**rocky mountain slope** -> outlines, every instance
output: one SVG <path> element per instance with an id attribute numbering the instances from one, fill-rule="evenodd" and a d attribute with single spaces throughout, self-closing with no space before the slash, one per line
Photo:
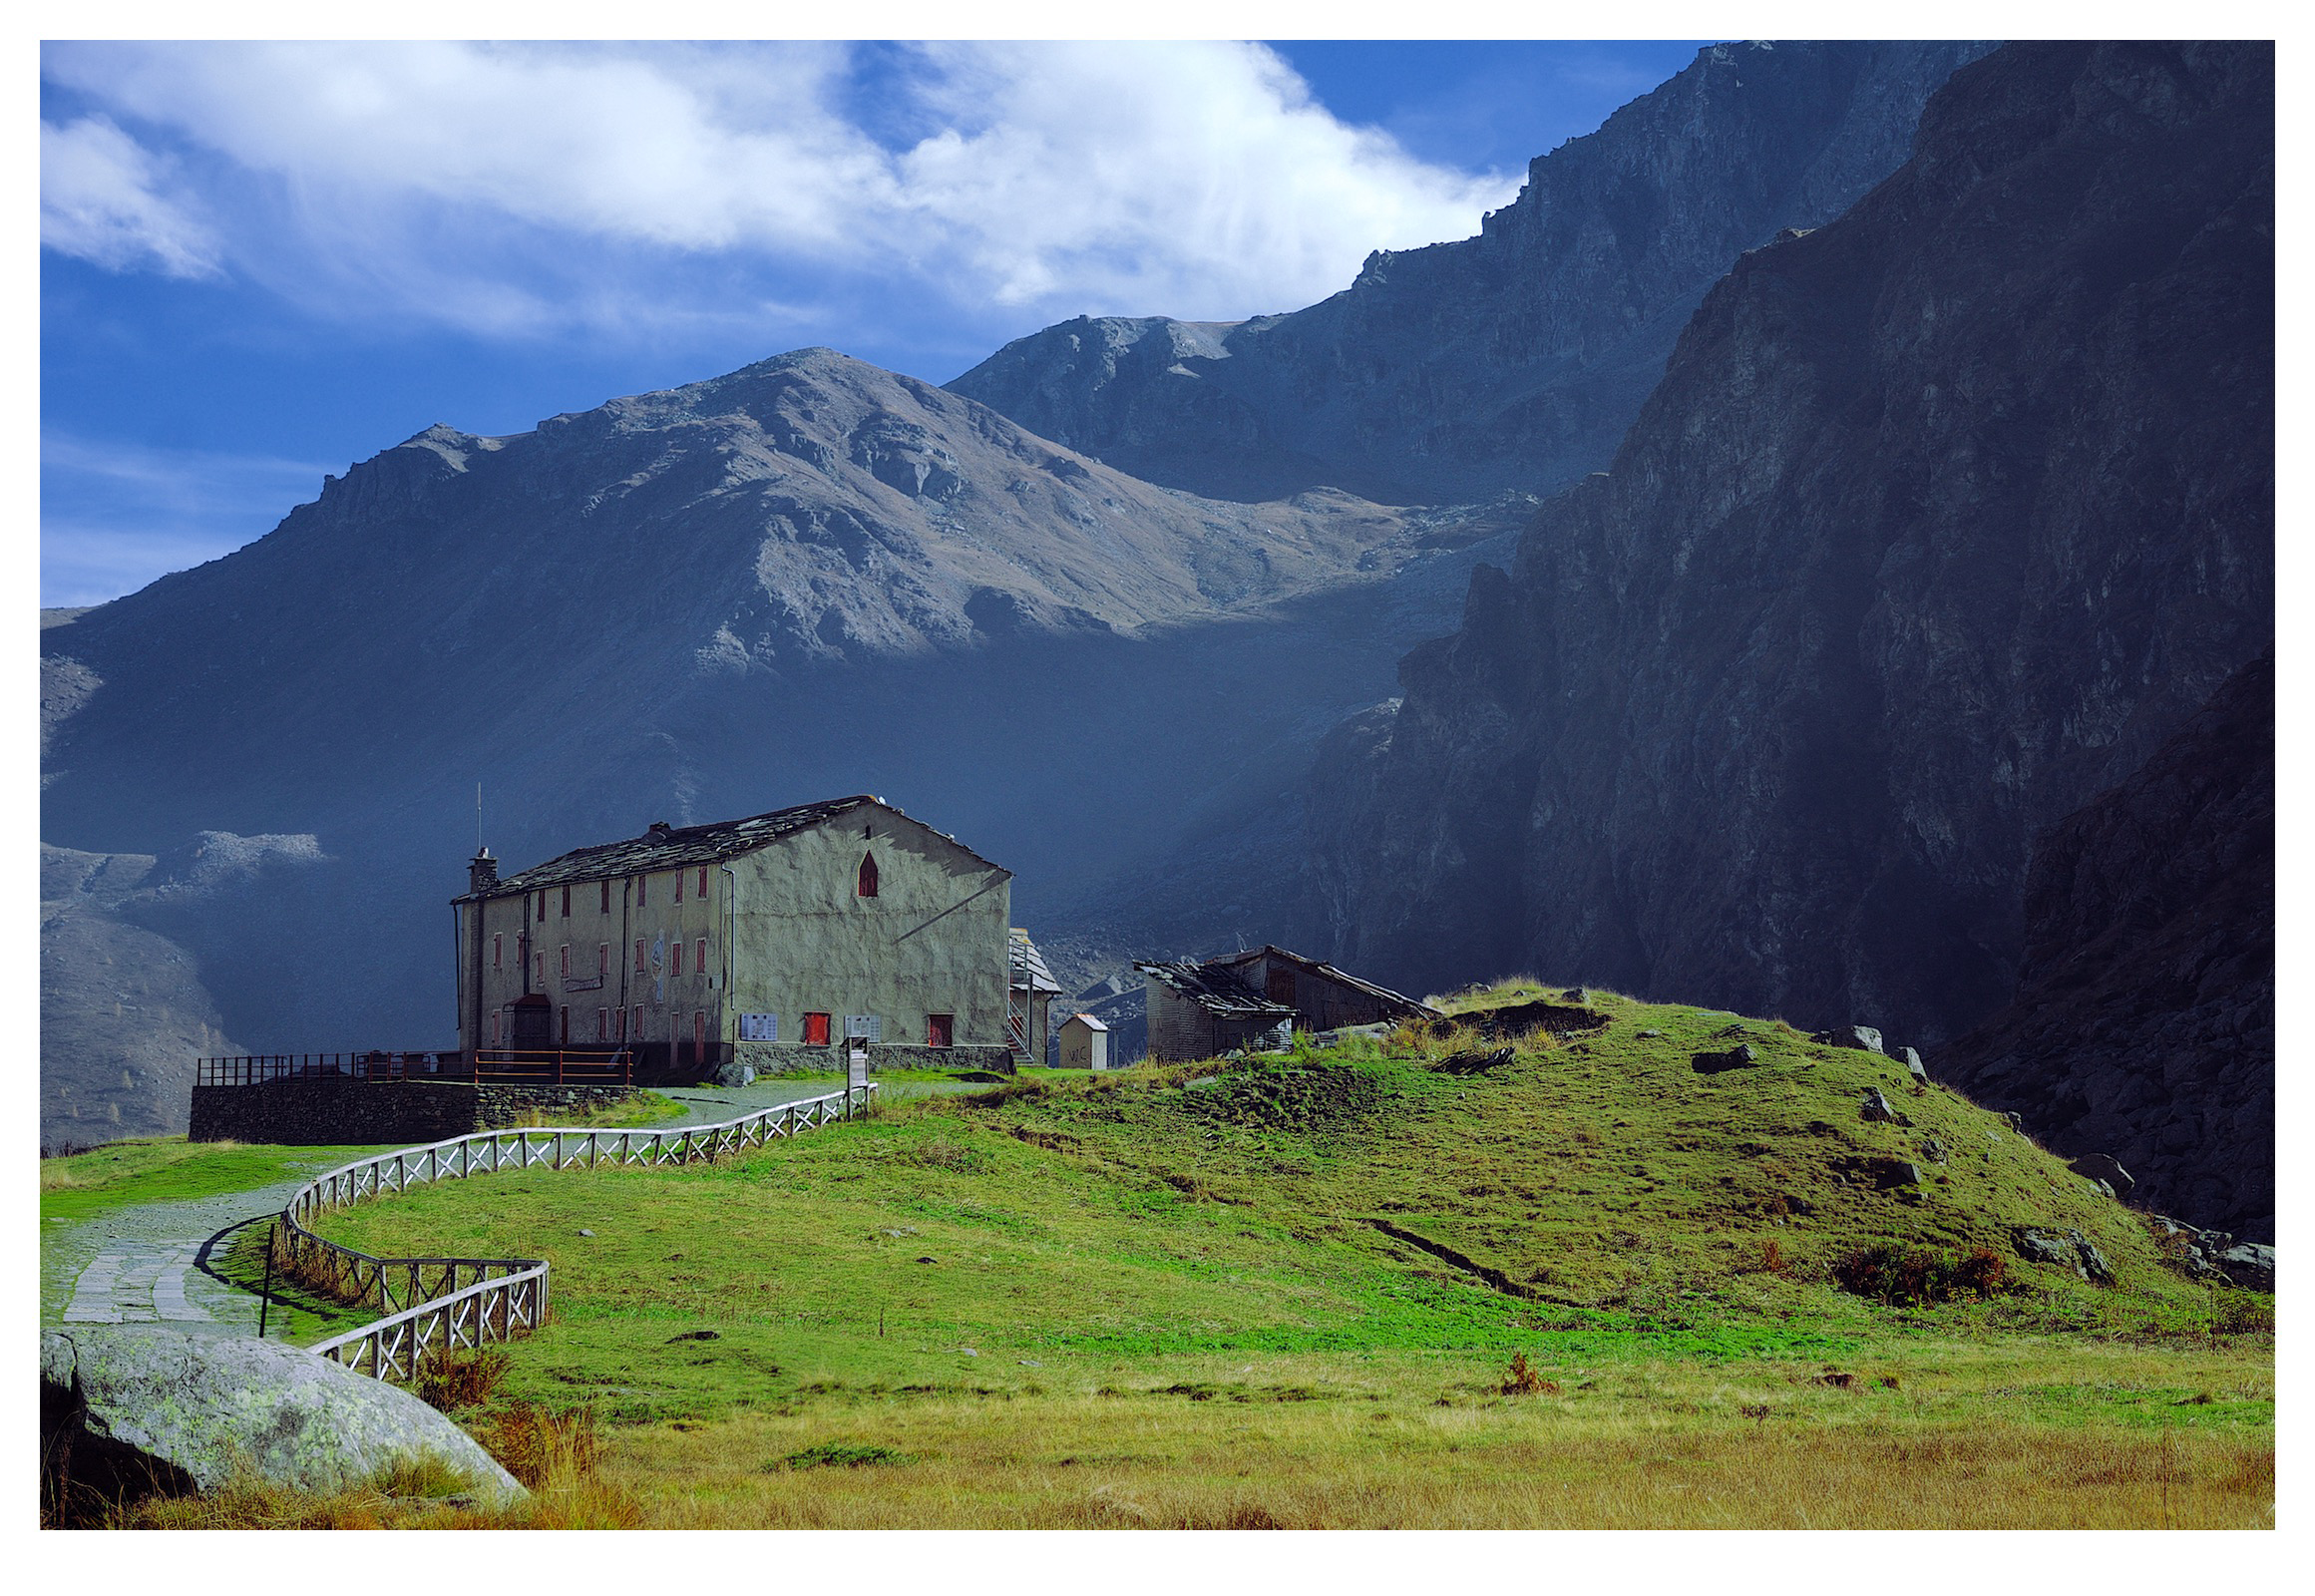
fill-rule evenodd
<path id="1" fill-rule="evenodd" d="M 1677 77 L 1621 109 L 1598 130 L 1533 161 L 1524 191 L 1471 239 L 1372 255 L 1353 286 L 1311 308 L 1234 323 L 1083 317 L 1015 341 L 949 385 L 1032 429 L 1149 480 L 1216 497 L 1261 500 L 1327 484 L 1390 503 L 1462 503 L 1508 489 L 1551 492 L 1605 463 L 1659 376 L 1684 323 L 1737 254 L 1788 227 L 1811 227 L 1834 218 L 1905 160 L 1923 101 L 1960 65 L 1985 53 L 1985 44 L 1880 42 L 1753 42 L 1711 47 Z"/>
<path id="2" fill-rule="evenodd" d="M 178 891 L 135 901 L 76 897 L 52 926 L 48 1051 L 57 1088 L 156 1050 L 190 1059 L 195 1032 L 265 1049 L 444 1045 L 453 1035 L 445 923 L 474 844 L 479 781 L 490 843 L 512 867 L 591 842 L 848 791 L 879 791 L 1019 871 L 1015 906 L 1034 923 L 1062 894 L 1157 856 L 1209 819 L 1288 792 L 1328 722 L 1385 687 L 1394 653 L 1446 623 L 1471 562 L 1506 542 L 1531 505 L 1407 514 L 1323 491 L 1264 506 L 1212 503 L 1140 482 L 1034 437 L 981 405 L 824 350 L 805 350 L 683 389 L 625 399 L 504 439 L 433 428 L 357 467 L 254 546 L 44 630 L 45 837 L 85 856 L 267 853 L 263 894 Z M 165 1008 L 115 1009 L 105 970 L 61 939 L 150 937 L 190 984 Z M 183 1120 L 184 1096 L 172 1076 L 160 1114 Z M 268 839 L 306 839 L 295 870 Z"/>
<path id="3" fill-rule="evenodd" d="M 1705 302 L 1612 466 L 1544 507 L 1509 570 L 1475 573 L 1461 629 L 1401 662 L 1404 702 L 1338 731 L 1309 790 L 1339 961 L 1411 989 L 1511 967 L 1825 1024 L 1861 1018 L 1924 1048 L 1965 1032 L 2010 999 L 2026 949 L 2026 878 L 2035 836 L 2138 769 L 2230 675 L 2270 644 L 2273 628 L 2273 52 L 2267 45 L 2014 45 L 1959 71 L 1927 107 L 1911 161 L 1837 222 L 1748 253 Z M 2199 1150 L 2205 1167 L 2248 1156 L 2233 1139 Z"/>
<path id="4" fill-rule="evenodd" d="M 2038 837 L 2025 891 L 2026 941 L 2016 997 L 1990 1021 L 1936 1054 L 1938 1073 L 1988 1105 L 2020 1112 L 2057 1151 L 2115 1156 L 2137 1182 L 2133 1200 L 2259 1241 L 2275 1240 L 2274 1138 L 2274 684 L 2271 652 L 2244 666 L 2134 774 Z M 2216 1146 L 2236 1154 L 2221 1162 L 2206 1156 Z"/>

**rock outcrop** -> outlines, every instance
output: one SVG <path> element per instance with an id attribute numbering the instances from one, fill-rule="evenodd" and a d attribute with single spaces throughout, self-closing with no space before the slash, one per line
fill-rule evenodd
<path id="1" fill-rule="evenodd" d="M 2274 686 L 2271 654 L 2240 669 L 2138 772 L 2050 828 L 2038 839 L 2025 894 L 2026 945 L 2016 998 L 1989 1021 L 1933 1055 L 1936 1073 L 1982 1101 L 2019 1112 L 2053 1150 L 2084 1155 L 2074 1167 L 2142 1205 L 2260 1240 L 2275 1238 L 2274 1111 Z"/>
<path id="2" fill-rule="evenodd" d="M 147 1327 L 75 1328 L 42 1333 L 41 1353 L 44 1488 L 65 1496 L 212 1491 L 243 1477 L 319 1495 L 365 1485 L 393 1468 L 431 1459 L 465 1480 L 470 1494 L 493 1505 L 521 1498 L 525 1489 L 464 1430 L 413 1395 L 283 1344 Z"/>
<path id="3" fill-rule="evenodd" d="M 2268 44 L 2015 44 L 1960 70 L 1926 108 L 1912 161 L 1835 223 L 1748 253 L 1707 299 L 1612 466 L 1544 507 L 1509 571 L 1476 571 L 1460 630 L 1401 661 L 1402 704 L 1334 733 L 1308 788 L 1338 962 L 1418 992 L 1493 971 L 1533 969 L 1819 1025 L 1866 1013 L 1928 1055 L 2008 1002 L 2027 955 L 2027 878 L 2035 837 L 2134 771 L 2273 635 L 2273 50 Z M 2204 1142 L 2163 1149 L 2208 1172 L 2257 1164 L 2256 1127 L 2212 1106 Z M 2155 1151 L 2107 1133 L 2095 1145 L 2161 1182 Z M 2247 1015 L 2263 1006 L 2247 962 L 2232 972 Z"/>
<path id="4" fill-rule="evenodd" d="M 1958 67 L 1990 47 L 1960 42 L 1748 42 L 1708 47 L 1682 74 L 1616 112 L 1599 130 L 1534 160 L 1522 194 L 1466 240 L 1371 255 L 1353 286 L 1309 309 L 1233 323 L 1191 323 L 1162 318 L 1077 318 L 1013 342 L 949 385 L 1039 433 L 1149 480 L 1211 496 L 1258 501 L 1328 485 L 1391 503 L 1469 503 L 1505 489 L 1551 492 L 1607 462 L 1700 299 L 1742 250 L 1835 217 L 1904 161 L 1923 101 Z"/>

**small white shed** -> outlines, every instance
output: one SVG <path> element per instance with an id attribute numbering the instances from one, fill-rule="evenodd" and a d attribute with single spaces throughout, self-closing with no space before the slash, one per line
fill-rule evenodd
<path id="1" fill-rule="evenodd" d="M 1079 1011 L 1062 1024 L 1058 1033 L 1058 1067 L 1105 1070 L 1110 1067 L 1108 1028 L 1100 1019 Z"/>

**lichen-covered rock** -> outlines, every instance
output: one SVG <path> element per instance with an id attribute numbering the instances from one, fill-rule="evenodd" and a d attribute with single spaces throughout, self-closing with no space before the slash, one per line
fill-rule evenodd
<path id="1" fill-rule="evenodd" d="M 1860 1117 L 1868 1121 L 1894 1123 L 1898 1117 L 1883 1093 L 1877 1088 L 1868 1088 L 1861 1094 Z"/>
<path id="2" fill-rule="evenodd" d="M 464 1430 L 414 1396 L 282 1343 L 186 1333 L 157 1326 L 86 1327 L 44 1332 L 41 1345 L 44 1428 L 53 1422 L 60 1434 L 44 1440 L 44 1453 L 95 1442 L 94 1451 L 149 1461 L 154 1475 L 206 1491 L 246 1473 L 272 1484 L 321 1494 L 357 1485 L 398 1463 L 432 1456 L 467 1478 L 475 1495 L 493 1503 L 520 1498 L 525 1489 Z"/>
<path id="3" fill-rule="evenodd" d="M 1892 1055 L 1898 1058 L 1905 1065 L 1909 1075 L 1916 1081 L 1927 1083 L 1929 1078 L 1924 1062 L 1916 1049 L 1910 1046 L 1896 1048 Z"/>
<path id="4" fill-rule="evenodd" d="M 1881 1032 L 1875 1026 L 1849 1025 L 1815 1032 L 1811 1036 L 1810 1040 L 1816 1044 L 1864 1050 L 1878 1053 L 1884 1051 Z"/>

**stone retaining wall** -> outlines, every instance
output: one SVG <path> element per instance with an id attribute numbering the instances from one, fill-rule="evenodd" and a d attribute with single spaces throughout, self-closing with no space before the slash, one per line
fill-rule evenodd
<path id="1" fill-rule="evenodd" d="M 937 1048 L 918 1044 L 876 1042 L 867 1047 L 871 1074 L 887 1069 L 973 1070 L 1012 1073 L 1014 1065 L 1010 1049 L 1001 1045 L 961 1045 Z M 826 1046 L 791 1043 L 739 1043 L 736 1047 L 736 1062 L 753 1068 L 760 1077 L 793 1074 L 843 1074 L 849 1065 L 846 1048 L 840 1041 Z"/>
<path id="2" fill-rule="evenodd" d="M 194 1086 L 192 1094 L 190 1141 L 234 1140 L 273 1145 L 368 1145 L 392 1142 L 422 1144 L 489 1129 L 510 1127 L 543 1110 L 613 1104 L 632 1094 L 626 1086 L 405 1081 L 373 1083 L 348 1077 L 280 1080 L 252 1086 Z"/>

